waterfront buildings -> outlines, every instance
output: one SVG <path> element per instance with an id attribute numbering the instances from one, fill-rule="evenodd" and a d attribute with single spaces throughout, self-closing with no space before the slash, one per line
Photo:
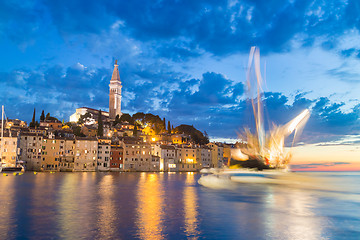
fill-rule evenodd
<path id="1" fill-rule="evenodd" d="M 81 137 L 70 135 L 63 137 L 62 129 L 55 133 L 52 129 L 42 132 L 30 132 L 31 128 L 26 131 L 15 132 L 10 135 L 7 132 L 4 137 L 3 161 L 11 164 L 15 164 L 16 159 L 22 162 L 27 170 L 34 171 L 170 171 L 174 172 L 183 171 L 197 171 L 203 168 L 207 168 L 223 166 L 228 158 L 230 146 L 219 143 L 211 143 L 203 146 L 192 144 L 174 144 L 166 140 L 170 137 L 158 135 L 158 140 L 147 142 L 148 138 L 122 137 Z"/>
<path id="2" fill-rule="evenodd" d="M 60 156 L 59 164 L 60 166 L 59 170 L 62 171 L 73 171 L 74 167 L 75 153 L 75 139 L 73 138 L 62 138 L 64 142 L 62 150 Z"/>
<path id="3" fill-rule="evenodd" d="M 153 155 L 159 157 L 160 164 L 159 166 L 161 171 L 176 171 L 177 167 L 176 166 L 176 153 L 177 153 L 176 149 L 174 145 L 167 145 L 155 144 L 153 147 Z"/>
<path id="4" fill-rule="evenodd" d="M 96 169 L 97 163 L 98 141 L 96 138 L 86 137 L 82 138 L 77 138 L 75 142 L 75 150 L 74 167 L 74 171 L 95 171 Z"/>
<path id="5" fill-rule="evenodd" d="M 144 171 L 146 171 L 145 169 L 149 169 L 149 163 L 152 161 L 151 156 L 152 158 L 151 151 L 151 146 L 149 143 L 145 142 L 138 138 L 134 138 L 132 139 L 128 138 L 123 140 L 122 144 L 124 153 L 124 170 L 131 171 L 135 171 L 138 169 L 144 169 Z"/>
<path id="6" fill-rule="evenodd" d="M 25 132 L 20 135 L 20 149 L 19 160 L 23 162 L 24 164 L 25 169 L 30 170 L 38 171 L 41 170 L 42 157 L 43 135 L 44 134 Z"/>
<path id="7" fill-rule="evenodd" d="M 98 147 L 97 166 L 97 170 L 100 171 L 109 171 L 111 163 L 110 164 L 111 152 L 111 140 L 110 142 L 102 140 L 99 139 L 98 143 Z"/>
<path id="8" fill-rule="evenodd" d="M 64 149 L 64 140 L 57 139 L 45 137 L 43 140 L 42 153 L 42 155 L 41 170 L 50 171 L 60 171 L 59 167 L 61 151 Z"/>
<path id="9" fill-rule="evenodd" d="M 123 152 L 123 147 L 117 144 L 113 145 L 111 145 L 110 158 L 110 170 L 113 171 L 119 171 L 123 170 L 124 166 Z"/>
<path id="10" fill-rule="evenodd" d="M 198 153 L 199 149 L 198 147 L 190 145 L 181 145 L 178 147 L 176 147 L 177 153 L 177 162 L 176 160 L 178 172 L 179 171 L 196 171 L 196 170 L 200 169 Z"/>
<path id="11" fill-rule="evenodd" d="M 225 165 L 223 156 L 224 152 L 224 149 L 222 143 L 210 143 L 206 145 L 209 146 L 211 150 L 211 167 L 216 167 L 214 168 L 222 167 Z"/>
<path id="12" fill-rule="evenodd" d="M 165 119 L 161 120 L 159 116 L 150 114 L 138 113 L 137 119 L 128 119 L 126 114 L 121 120 L 121 95 L 122 87 L 117 63 L 115 61 L 114 68 L 109 87 L 109 112 L 86 107 L 77 108 L 75 113 L 70 116 L 70 122 L 65 124 L 53 117 L 48 116 L 38 124 L 32 124 L 32 128 L 28 128 L 25 122 L 17 119 L 7 121 L 5 125 L 8 132 L 3 139 L 5 146 L 2 150 L 2 161 L 14 165 L 17 159 L 23 162 L 27 170 L 40 171 L 173 171 L 197 171 L 203 168 L 220 167 L 227 163 L 230 156 L 230 147 L 220 143 L 211 143 L 201 146 L 195 144 L 190 135 L 184 133 L 174 132 L 173 127 L 165 128 Z M 99 118 L 103 124 L 103 136 L 98 136 Z M 14 131 L 13 135 L 9 134 Z"/>
<path id="13" fill-rule="evenodd" d="M 4 133 L 4 137 L 0 140 L 1 148 L 1 161 L 4 167 L 5 166 L 12 167 L 16 165 L 16 160 L 19 153 L 19 137 L 17 133 L 15 132 L 7 131 Z"/>

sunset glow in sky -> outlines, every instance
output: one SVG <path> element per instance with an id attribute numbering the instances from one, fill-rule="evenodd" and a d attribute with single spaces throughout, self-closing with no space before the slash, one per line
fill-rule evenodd
<path id="1" fill-rule="evenodd" d="M 150 112 L 166 118 L 175 126 L 182 123 L 193 125 L 201 131 L 206 131 L 212 139 L 234 139 L 244 127 L 254 125 L 251 111 L 246 95 L 246 68 L 251 45 L 260 47 L 262 72 L 266 81 L 263 98 L 267 129 L 272 123 L 283 124 L 291 120 L 305 109 L 310 109 L 311 116 L 293 153 L 293 170 L 347 170 L 360 171 L 360 18 L 360 4 L 358 0 L 339 1 L 255 0 L 222 0 L 144 1 L 140 0 L 126 1 L 70 1 L 48 0 L 20 1 L 0 1 L 0 102 L 5 105 L 8 118 L 31 120 L 33 109 L 36 108 L 38 117 L 43 109 L 58 118 L 67 120 L 77 107 L 87 107 L 108 110 L 108 87 L 115 59 L 118 59 L 119 69 L 123 87 L 123 113 Z"/>

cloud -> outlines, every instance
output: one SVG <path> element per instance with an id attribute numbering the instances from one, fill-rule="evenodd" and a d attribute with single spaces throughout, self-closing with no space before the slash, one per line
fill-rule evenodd
<path id="1" fill-rule="evenodd" d="M 344 165 L 351 164 L 348 162 L 325 162 L 323 163 L 318 163 L 300 164 L 291 164 L 291 168 L 294 169 L 311 169 L 319 167 L 330 167 L 340 165 Z"/>
<path id="2" fill-rule="evenodd" d="M 103 33 L 111 29 L 136 40 L 147 44 L 160 56 L 177 61 L 181 61 L 190 57 L 197 57 L 206 52 L 219 56 L 237 53 L 247 53 L 251 46 L 256 45 L 261 48 L 263 54 L 274 52 L 286 52 L 291 50 L 293 46 L 293 41 L 298 41 L 303 46 L 309 47 L 319 41 L 325 50 L 337 48 L 339 40 L 345 32 L 355 29 L 360 30 L 358 11 L 360 6 L 356 0 L 347 1 L 340 3 L 336 1 L 296 1 L 278 0 L 266 1 L 262 0 L 252 1 L 226 1 L 200 0 L 146 2 L 140 0 L 126 1 L 87 1 L 83 0 L 75 1 L 43 0 L 25 4 L 19 0 L 11 3 L 2 2 L 0 6 L 1 32 L 16 43 L 24 43 L 28 40 L 35 41 L 43 37 L 44 33 L 56 31 L 64 38 L 76 36 L 97 36 L 103 38 Z M 344 48 L 343 56 L 350 56 L 352 51 Z M 112 39 L 115 45 L 118 39 Z"/>
<path id="3" fill-rule="evenodd" d="M 132 113 L 139 112 L 149 112 L 163 116 L 174 124 L 189 124 L 207 132 L 212 137 L 236 138 L 239 131 L 246 127 L 254 130 L 254 121 L 250 102 L 246 97 L 244 84 L 219 73 L 211 72 L 204 72 L 201 78 L 191 78 L 183 73 L 173 71 L 167 64 L 159 62 L 135 64 L 131 62 L 127 63 L 120 71 L 123 87 L 123 111 Z M 36 70 L 22 68 L 7 72 L 0 73 L 1 100 L 7 107 L 8 117 L 17 117 L 30 121 L 34 106 L 39 111 L 43 109 L 62 119 L 66 119 L 74 112 L 75 108 L 84 106 L 106 110 L 108 105 L 108 84 L 113 68 L 98 68 L 77 63 L 71 66 L 65 67 L 60 65 L 50 66 L 43 65 Z M 312 100 L 307 98 L 305 93 L 297 93 L 292 103 L 284 93 L 274 92 L 265 92 L 262 98 L 264 104 L 265 124 L 266 129 L 272 128 L 272 123 L 279 125 L 285 124 L 307 108 L 311 110 L 311 116 L 299 141 L 310 143 L 330 141 L 337 141 L 343 137 L 359 134 L 359 127 L 360 105 L 357 105 L 347 112 L 341 110 L 343 103 L 335 103 L 324 97 Z"/>

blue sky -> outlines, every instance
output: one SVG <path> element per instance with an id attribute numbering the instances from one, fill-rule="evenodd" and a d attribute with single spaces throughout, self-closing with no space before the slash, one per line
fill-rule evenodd
<path id="1" fill-rule="evenodd" d="M 252 122 L 246 95 L 246 68 L 250 49 L 253 45 L 260 47 L 262 71 L 266 81 L 264 100 L 267 123 L 284 124 L 306 108 L 311 109 L 312 114 L 303 134 L 302 141 L 308 144 L 337 142 L 358 136 L 360 129 L 359 121 L 360 105 L 359 97 L 360 89 L 360 2 L 356 0 L 342 1 L 224 1 L 220 0 L 212 1 L 59 1 L 55 0 L 31 1 L 0 1 L 0 102 L 6 106 L 7 117 L 31 120 L 34 106 L 39 117 L 42 109 L 61 119 L 67 120 L 77 107 L 85 106 L 105 110 L 108 106 L 108 85 L 112 72 L 114 60 L 118 59 L 123 88 L 123 112 L 135 113 L 139 111 L 157 114 L 171 121 L 175 126 L 182 123 L 191 124 L 215 138 L 236 138 L 238 132 Z"/>

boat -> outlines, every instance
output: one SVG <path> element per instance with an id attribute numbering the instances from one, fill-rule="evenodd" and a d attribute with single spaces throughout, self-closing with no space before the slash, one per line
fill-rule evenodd
<path id="1" fill-rule="evenodd" d="M 23 163 L 24 162 L 18 161 L 18 157 L 16 154 L 15 163 L 16 164 L 9 164 L 5 162 L 1 161 L 3 160 L 2 156 L 4 149 L 4 111 L 4 107 L 2 104 L 2 112 L 1 131 L 1 140 L 0 159 L 0 172 L 24 172 L 25 170 Z"/>

